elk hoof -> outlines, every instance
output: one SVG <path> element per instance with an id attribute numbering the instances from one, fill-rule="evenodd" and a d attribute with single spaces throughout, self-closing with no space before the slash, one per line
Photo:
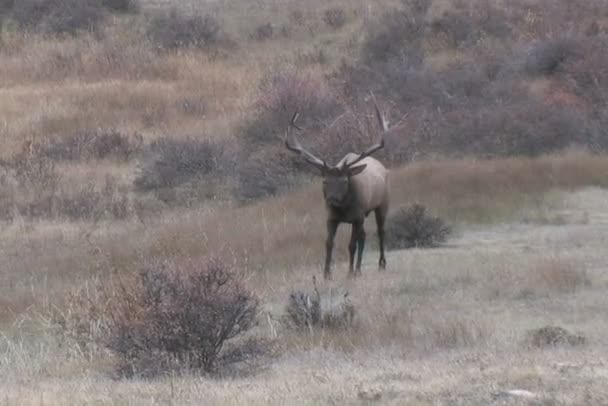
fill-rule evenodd
<path id="1" fill-rule="evenodd" d="M 379 265 L 379 271 L 383 271 L 386 270 L 386 261 L 384 260 L 380 260 Z"/>
<path id="2" fill-rule="evenodd" d="M 332 280 L 332 277 L 331 272 L 325 271 L 324 274 L 324 279 L 327 280 Z"/>

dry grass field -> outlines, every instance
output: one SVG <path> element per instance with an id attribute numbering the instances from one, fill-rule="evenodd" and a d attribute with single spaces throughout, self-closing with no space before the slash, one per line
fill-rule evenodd
<path id="1" fill-rule="evenodd" d="M 20 27 L 16 13 L 3 20 L 4 4 L 0 4 L 0 400 L 0 405 L 392 404 L 397 405 L 608 405 L 608 250 L 608 161 L 606 145 L 608 78 L 601 50 L 608 49 L 608 17 L 603 0 L 594 0 L 576 9 L 542 7 L 542 0 L 488 3 L 480 0 L 426 1 L 293 0 L 141 0 L 137 13 L 106 13 L 100 26 L 75 35 L 44 32 L 56 20 Z M 119 356 L 106 345 L 108 311 L 121 297 L 122 283 L 153 263 L 202 263 L 211 255 L 237 268 L 244 285 L 260 299 L 254 327 L 244 335 L 271 343 L 261 357 L 210 374 L 188 369 L 163 371 L 152 377 L 118 375 Z M 453 233 L 439 247 L 389 250 L 387 271 L 378 272 L 375 227 L 369 219 L 362 277 L 347 280 L 347 226 L 339 229 L 333 281 L 321 281 L 326 222 L 319 179 L 296 175 L 295 158 L 282 151 L 283 118 L 295 105 L 324 117 L 303 117 L 306 126 L 323 132 L 321 136 L 303 134 L 316 151 L 332 156 L 375 137 L 362 118 L 354 124 L 347 117 L 366 117 L 365 94 L 371 88 L 394 126 L 380 160 L 390 165 L 391 211 L 418 203 L 449 224 Z M 291 328 L 283 322 L 290 292 L 312 290 L 315 275 L 321 296 L 340 303 L 345 292 L 356 313 L 348 328 Z M 220 29 L 208 35 L 210 20 L 180 21 L 202 31 L 203 42 L 183 46 L 185 35 L 159 30 L 176 18 L 211 16 Z M 383 15 L 404 5 L 423 10 L 427 26 L 409 20 L 397 30 L 401 42 L 395 52 L 391 18 Z M 567 25 L 577 45 L 595 53 L 581 52 L 553 31 Z M 533 45 L 523 68 L 518 67 L 519 52 L 529 44 Z M 493 13 L 509 19 L 509 35 L 501 31 Z M 253 188 L 254 201 L 244 201 L 239 189 Z M 410 48 L 422 52 L 422 63 L 402 50 Z M 180 38 L 177 45 L 159 45 L 173 35 Z M 344 89 L 364 83 L 368 88 L 353 93 Z M 167 17 L 171 7 L 183 17 Z"/>

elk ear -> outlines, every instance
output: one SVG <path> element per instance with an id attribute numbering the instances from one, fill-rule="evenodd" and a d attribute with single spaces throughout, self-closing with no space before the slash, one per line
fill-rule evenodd
<path id="1" fill-rule="evenodd" d="M 367 164 L 364 164 L 349 168 L 348 169 L 348 175 L 350 176 L 354 176 L 359 174 L 366 168 Z"/>

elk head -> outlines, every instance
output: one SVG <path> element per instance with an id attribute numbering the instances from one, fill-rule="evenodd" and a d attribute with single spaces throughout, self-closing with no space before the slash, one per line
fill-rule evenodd
<path id="1" fill-rule="evenodd" d="M 379 142 L 371 146 L 353 159 L 347 159 L 348 155 L 336 165 L 330 165 L 325 161 L 319 158 L 303 147 L 299 142 L 297 138 L 290 130 L 293 126 L 296 130 L 302 130 L 295 124 L 300 113 L 296 112 L 293 116 L 287 131 L 286 147 L 290 150 L 299 154 L 311 165 L 319 170 L 323 178 L 323 191 L 325 199 L 330 206 L 337 207 L 341 207 L 348 204 L 350 187 L 352 177 L 357 175 L 364 171 L 367 165 L 364 163 L 358 164 L 365 158 L 384 147 L 384 140 L 383 136 Z M 379 108 L 375 104 L 375 113 L 383 131 L 387 131 L 387 123 Z"/>

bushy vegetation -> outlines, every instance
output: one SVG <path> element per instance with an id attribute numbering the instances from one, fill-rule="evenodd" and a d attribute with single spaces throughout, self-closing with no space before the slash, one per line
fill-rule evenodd
<path id="1" fill-rule="evenodd" d="M 199 15 L 190 16 L 179 12 L 174 9 L 168 14 L 163 13 L 156 16 L 151 21 L 147 31 L 147 34 L 151 41 L 161 48 L 166 49 L 173 49 L 187 47 L 192 47 L 207 48 L 214 45 L 219 41 L 221 33 L 219 21 L 210 15 L 203 16 Z"/>
<path id="2" fill-rule="evenodd" d="M 85 130 L 74 134 L 58 136 L 53 138 L 45 145 L 40 148 L 40 154 L 48 158 L 55 160 L 66 160 L 75 161 L 95 159 L 113 159 L 119 161 L 127 161 L 134 158 L 143 149 L 143 140 L 142 136 L 138 134 L 128 135 L 112 129 L 96 129 L 94 130 Z"/>
<path id="3" fill-rule="evenodd" d="M 316 285 L 315 281 L 313 278 L 314 293 L 310 293 L 305 291 L 300 290 L 291 292 L 285 309 L 287 325 L 291 328 L 298 330 L 303 329 L 311 330 L 315 328 L 332 329 L 340 329 L 352 327 L 356 313 L 355 307 L 348 297 L 348 291 L 341 297 L 332 298 L 330 293 L 329 297 L 322 296 Z"/>
<path id="4" fill-rule="evenodd" d="M 218 259 L 210 259 L 201 262 L 157 263 L 144 268 L 132 282 L 123 281 L 117 286 L 109 287 L 116 290 L 104 316 L 109 318 L 107 345 L 120 359 L 120 369 L 123 374 L 143 376 L 163 374 L 173 370 L 201 370 L 205 372 L 215 372 L 225 362 L 236 362 L 254 354 L 252 341 L 241 341 L 239 345 L 230 345 L 247 333 L 255 323 L 258 306 L 258 298 L 244 286 L 242 278 L 237 271 Z"/>
<path id="5" fill-rule="evenodd" d="M 337 7 L 332 8 L 328 9 L 324 12 L 323 18 L 324 22 L 329 26 L 335 29 L 338 29 L 345 25 L 347 21 L 346 13 L 344 9 Z"/>
<path id="6" fill-rule="evenodd" d="M 537 155 L 573 145 L 581 145 L 597 149 L 606 149 L 605 134 L 597 105 L 584 101 L 586 92 L 578 90 L 576 78 L 582 75 L 601 76 L 601 63 L 597 59 L 606 47 L 606 36 L 590 34 L 582 27 L 561 34 L 562 13 L 554 2 L 541 1 L 544 12 L 538 11 L 539 20 L 529 27 L 521 25 L 529 6 L 516 2 L 507 7 L 484 1 L 456 2 L 452 9 L 440 15 L 430 15 L 431 1 L 404 1 L 402 11 L 388 13 L 380 23 L 372 29 L 362 51 L 360 64 L 344 69 L 344 90 L 356 102 L 372 89 L 379 98 L 392 102 L 399 113 L 408 112 L 410 117 L 401 128 L 401 138 L 392 141 L 397 158 L 406 159 L 412 156 L 412 151 L 437 152 L 449 155 Z M 439 63 L 428 57 L 430 46 L 458 55 Z M 536 92 L 533 84 L 541 76 L 552 85 Z M 605 95 L 608 84 L 605 80 L 597 80 L 596 90 Z M 600 3 L 591 2 L 591 9 Z"/>
<path id="7" fill-rule="evenodd" d="M 410 207 L 401 209 L 387 219 L 386 234 L 386 245 L 388 249 L 418 248 L 431 247 L 445 241 L 451 231 L 450 227 L 440 218 L 429 215 L 425 207 L 419 204 L 415 204 Z"/>

